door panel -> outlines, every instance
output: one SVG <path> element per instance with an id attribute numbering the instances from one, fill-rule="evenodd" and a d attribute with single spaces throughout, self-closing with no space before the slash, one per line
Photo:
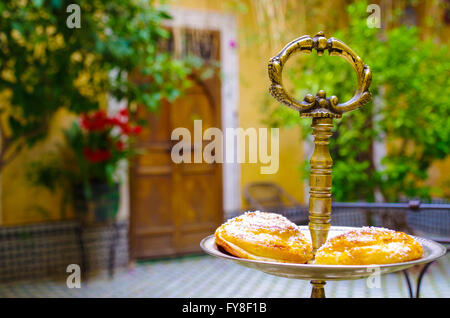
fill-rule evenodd
<path id="1" fill-rule="evenodd" d="M 167 231 L 166 233 L 162 233 L 145 235 L 139 235 L 139 239 L 133 240 L 132 251 L 132 258 L 148 258 L 166 256 L 170 256 L 175 255 L 177 251 L 174 247 L 174 242 L 173 231 Z M 148 246 L 152 246 L 154 248 L 149 249 Z"/>
<path id="2" fill-rule="evenodd" d="M 134 183 L 140 187 L 136 190 L 133 197 L 138 204 L 134 204 L 135 212 L 134 218 L 136 222 L 135 227 L 137 231 L 149 231 L 153 230 L 157 231 L 158 227 L 173 227 L 170 205 L 170 196 L 167 195 L 172 187 L 170 175 L 163 175 L 159 176 L 136 176 L 134 179 Z"/>
<path id="3" fill-rule="evenodd" d="M 157 113 L 150 113 L 143 107 L 138 107 L 136 116 L 141 119 L 146 121 L 147 125 L 143 126 L 143 128 L 138 140 L 138 145 L 151 143 L 159 143 L 157 142 L 167 143 L 170 139 L 170 119 L 169 104 L 164 102 L 162 106 Z"/>
<path id="4" fill-rule="evenodd" d="M 214 127 L 221 128 L 220 91 L 221 87 L 218 75 L 205 80 L 199 80 L 193 76 L 193 86 L 186 91 L 181 98 L 171 104 L 165 102 L 158 114 L 150 114 L 144 107 L 138 106 L 136 116 L 149 122 L 136 142 L 142 153 L 133 160 L 130 170 L 130 253 L 132 258 L 143 258 L 176 255 L 200 251 L 200 240 L 213 232 L 223 219 L 222 196 L 222 164 L 193 163 L 195 152 L 201 158 L 203 147 L 211 141 L 201 141 L 202 147 L 194 147 L 194 120 L 202 120 L 202 135 L 207 128 Z M 177 141 L 170 140 L 172 130 L 179 127 L 187 128 L 191 134 L 191 163 L 174 164 L 170 156 L 172 147 Z M 220 32 L 212 32 L 218 38 Z"/>
<path id="5" fill-rule="evenodd" d="M 182 195 L 181 199 L 185 204 L 182 213 L 180 213 L 180 219 L 183 227 L 194 224 L 198 225 L 207 223 L 209 224 L 217 221 L 210 212 L 211 207 L 219 204 L 214 200 L 217 200 L 216 195 L 217 189 L 214 187 L 215 177 L 214 173 L 206 174 L 203 172 L 198 174 L 184 175 L 180 186 Z"/>
<path id="6" fill-rule="evenodd" d="M 190 98 L 185 98 L 176 102 L 172 106 L 171 119 L 173 128 L 184 127 L 188 129 L 192 134 L 192 139 L 194 136 L 194 120 L 202 120 L 202 135 L 204 130 L 215 125 L 215 110 L 211 108 L 211 103 L 205 93 L 201 94 L 197 92 L 202 87 L 196 86 L 193 88 L 189 89 L 185 96 Z"/>

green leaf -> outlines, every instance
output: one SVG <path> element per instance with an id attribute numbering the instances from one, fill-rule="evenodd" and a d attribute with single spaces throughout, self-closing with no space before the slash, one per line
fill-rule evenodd
<path id="1" fill-rule="evenodd" d="M 40 7 L 43 5 L 44 1 L 45 0 L 32 0 L 34 6 L 39 8 Z"/>

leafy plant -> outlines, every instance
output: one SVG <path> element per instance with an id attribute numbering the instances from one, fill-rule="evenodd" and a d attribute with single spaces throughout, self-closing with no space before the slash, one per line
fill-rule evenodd
<path id="1" fill-rule="evenodd" d="M 358 200 L 375 201 L 373 200 L 396 201 L 406 197 L 430 198 L 432 189 L 424 183 L 428 176 L 427 170 L 434 160 L 444 158 L 450 154 L 450 79 L 450 63 L 448 47 L 442 44 L 437 44 L 430 40 L 422 40 L 417 27 L 403 25 L 387 30 L 367 28 L 367 1 L 358 1 L 348 6 L 347 10 L 350 21 L 348 26 L 332 35 L 346 43 L 372 68 L 373 79 L 370 89 L 374 99 L 361 109 L 345 114 L 341 120 L 335 120 L 334 136 L 329 144 L 334 162 L 333 173 L 333 193 L 337 201 Z M 300 97 L 308 93 L 314 94 L 320 89 L 324 89 L 328 96 L 337 95 L 342 102 L 351 98 L 356 87 L 356 77 L 353 70 L 344 60 L 326 56 L 318 57 L 316 55 L 298 60 L 286 69 L 286 75 L 293 87 L 293 95 Z M 277 105 L 271 112 L 267 121 L 273 126 L 283 126 L 302 125 L 305 137 L 310 136 L 310 121 L 298 118 L 298 113 Z M 385 137 L 388 152 L 378 163 L 374 157 L 374 145 Z"/>
<path id="2" fill-rule="evenodd" d="M 113 186 L 119 179 L 117 174 L 123 162 L 137 153 L 132 146 L 133 137 L 141 132 L 141 126 L 130 124 L 128 111 L 125 107 L 114 116 L 109 116 L 102 110 L 82 114 L 79 120 L 74 121 L 71 127 L 64 131 L 65 138 L 64 143 L 59 145 L 58 151 L 48 154 L 49 160 L 40 160 L 32 162 L 28 171 L 28 176 L 32 183 L 39 186 L 43 186 L 53 192 L 58 189 L 63 190 L 62 211 L 65 211 L 65 204 L 72 200 L 71 193 L 76 189 L 82 189 L 83 197 L 87 200 L 92 200 L 92 187 L 96 185 L 106 185 Z"/>
<path id="3" fill-rule="evenodd" d="M 25 1 L 5 0 L 0 2 L 0 94 L 2 98 L 0 106 L 0 171 L 9 162 L 27 145 L 32 145 L 46 134 L 53 114 L 63 106 L 72 112 L 79 113 L 100 108 L 102 96 L 109 94 L 119 100 L 126 99 L 129 104 L 138 103 L 146 106 L 151 110 L 157 109 L 162 99 L 173 101 L 189 83 L 186 76 L 192 69 L 191 63 L 185 59 L 175 59 L 167 52 L 160 49 L 161 42 L 169 38 L 169 31 L 162 26 L 163 21 L 170 19 L 169 14 L 161 7 L 148 0 L 135 0 L 131 1 L 111 0 L 80 1 L 81 28 L 69 28 L 66 23 L 70 15 L 66 10 L 73 0 L 53 0 Z M 131 76 L 137 71 L 149 79 L 145 81 L 134 81 Z"/>

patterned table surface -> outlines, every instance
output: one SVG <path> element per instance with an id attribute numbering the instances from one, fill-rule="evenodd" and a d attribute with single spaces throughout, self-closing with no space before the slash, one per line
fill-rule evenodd
<path id="1" fill-rule="evenodd" d="M 139 263 L 124 269 L 117 270 L 113 279 L 108 278 L 106 272 L 98 273 L 87 279 L 81 279 L 81 288 L 75 289 L 68 288 L 64 279 L 54 280 L 41 280 L 14 282 L 0 285 L 0 297 L 218 297 L 222 298 L 285 297 L 309 297 L 311 289 L 308 281 L 296 280 L 273 276 L 226 261 L 209 256 L 201 255 L 165 260 L 152 261 Z M 373 279 L 371 283 L 376 285 L 369 288 L 366 279 L 350 281 L 327 282 L 325 289 L 327 297 L 408 297 L 407 285 L 401 272 L 381 276 L 376 287 L 377 280 Z M 421 297 L 450 297 L 450 255 L 447 254 L 429 267 L 428 271 L 422 283 Z M 414 290 L 418 272 L 416 268 L 409 269 L 412 279 Z"/>

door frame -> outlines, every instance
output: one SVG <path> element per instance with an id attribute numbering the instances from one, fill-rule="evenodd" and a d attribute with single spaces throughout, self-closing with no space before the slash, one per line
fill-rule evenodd
<path id="1" fill-rule="evenodd" d="M 220 58 L 221 80 L 221 128 L 223 132 L 228 128 L 238 128 L 239 75 L 238 52 L 236 46 L 232 44 L 237 42 L 237 20 L 235 15 L 213 11 L 195 10 L 178 7 L 172 7 L 168 11 L 172 18 L 163 24 L 169 27 L 174 27 L 198 29 L 220 31 Z M 232 163 L 224 162 L 222 165 L 222 203 L 225 217 L 230 214 L 241 209 L 241 175 L 240 166 L 237 161 Z M 129 175 L 128 167 L 125 167 L 121 173 L 122 181 L 120 191 L 121 192 L 118 219 L 121 220 L 129 220 L 130 214 L 130 198 Z M 240 150 L 239 137 L 234 140 L 227 140 L 225 133 L 224 135 L 224 147 L 223 158 L 226 158 L 227 149 L 233 149 L 238 159 Z M 128 102 L 125 100 L 119 101 L 112 96 L 108 96 L 108 110 L 114 112 L 126 106 Z"/>

